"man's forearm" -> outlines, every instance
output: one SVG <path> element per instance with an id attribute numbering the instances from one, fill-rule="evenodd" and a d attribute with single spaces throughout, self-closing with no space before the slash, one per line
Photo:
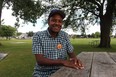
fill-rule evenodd
<path id="1" fill-rule="evenodd" d="M 70 59 L 71 58 L 76 58 L 76 55 L 73 51 L 72 53 L 68 53 Z"/>
<path id="2" fill-rule="evenodd" d="M 55 60 L 46 58 L 42 55 L 38 54 L 35 55 L 37 63 L 40 65 L 50 66 L 54 65 L 57 66 L 55 65 L 60 66 L 64 66 L 74 68 L 76 68 L 77 70 L 78 66 L 74 64 L 75 63 L 70 60 L 63 60 L 59 59 Z"/>
<path id="3" fill-rule="evenodd" d="M 64 65 L 64 61 L 66 60 L 56 59 L 58 60 L 50 59 L 46 58 L 41 55 L 35 55 L 37 63 L 40 65 Z"/>
<path id="4" fill-rule="evenodd" d="M 48 66 L 53 65 L 63 65 L 63 60 L 57 59 L 59 60 L 56 60 L 44 58 L 43 60 L 40 60 L 36 62 L 40 65 L 50 65 Z"/>

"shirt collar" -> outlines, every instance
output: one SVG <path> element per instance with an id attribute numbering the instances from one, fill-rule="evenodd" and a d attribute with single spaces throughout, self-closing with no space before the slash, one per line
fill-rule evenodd
<path id="1" fill-rule="evenodd" d="M 50 37 L 52 37 L 50 33 L 49 32 L 48 28 L 47 31 L 47 35 Z M 61 32 L 61 30 L 58 34 L 59 35 L 55 38 L 59 37 L 62 37 Z"/>

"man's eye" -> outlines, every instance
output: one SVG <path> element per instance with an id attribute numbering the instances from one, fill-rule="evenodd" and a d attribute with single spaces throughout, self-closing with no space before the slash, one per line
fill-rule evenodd
<path id="1" fill-rule="evenodd" d="M 56 22 L 56 20 L 51 20 L 54 22 Z"/>
<path id="2" fill-rule="evenodd" d="M 51 20 L 54 22 L 62 23 L 64 21 L 60 20 Z"/>

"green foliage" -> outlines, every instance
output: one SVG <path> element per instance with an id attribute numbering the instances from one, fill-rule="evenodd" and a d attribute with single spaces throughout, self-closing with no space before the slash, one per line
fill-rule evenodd
<path id="1" fill-rule="evenodd" d="M 33 31 L 30 31 L 27 33 L 29 37 L 32 37 L 34 33 Z"/>
<path id="2" fill-rule="evenodd" d="M 19 32 L 15 34 L 17 35 L 15 36 L 19 36 L 23 33 Z"/>
<path id="3" fill-rule="evenodd" d="M 95 38 L 99 38 L 100 36 L 100 32 L 95 32 Z"/>
<path id="4" fill-rule="evenodd" d="M 91 34 L 93 38 L 99 38 L 100 36 L 100 32 L 96 32 Z"/>
<path id="5" fill-rule="evenodd" d="M 16 28 L 10 26 L 2 25 L 0 32 L 0 36 L 2 37 L 6 37 L 6 39 L 10 39 L 10 36 L 11 38 L 14 34 L 15 36 Z"/>
<path id="6" fill-rule="evenodd" d="M 35 25 L 37 19 L 42 15 L 44 10 L 43 9 L 45 8 L 42 8 L 41 3 L 41 1 L 33 0 L 2 0 L 2 3 L 0 0 L 0 6 L 5 7 L 9 9 L 10 5 L 11 6 L 13 11 L 12 15 L 16 17 L 16 21 L 17 21 L 15 24 L 16 26 L 20 26 L 19 22 L 19 18 L 23 19 L 25 23 L 28 22 L 34 23 L 32 24 Z M 2 9 L 3 8 L 0 8 L 0 12 Z M 6 5 L 7 3 L 7 7 Z M 1 15 L 1 11 L 0 13 Z"/>
<path id="7" fill-rule="evenodd" d="M 2 46 L 1 42 L 0 45 L 1 46 Z"/>
<path id="8" fill-rule="evenodd" d="M 13 0 L 11 1 L 12 5 L 13 14 L 12 15 L 17 17 L 17 21 L 19 21 L 18 17 L 19 18 L 20 18 L 24 20 L 32 22 L 32 23 L 36 23 L 36 19 L 40 17 L 42 13 L 41 7 L 42 7 L 39 1 L 29 0 Z"/>
<path id="9" fill-rule="evenodd" d="M 66 17 L 64 21 L 65 22 L 64 24 L 64 28 L 69 27 L 73 29 L 74 30 L 78 30 L 80 29 L 83 35 L 84 33 L 85 35 L 85 31 L 87 27 L 84 26 L 99 24 L 101 29 L 100 28 L 101 32 L 101 37 L 100 35 L 101 40 L 100 42 L 101 42 L 99 46 L 99 47 L 103 48 L 101 47 L 110 47 L 110 42 L 109 35 L 110 37 L 111 28 L 113 31 L 112 26 L 114 26 L 116 19 L 116 0 L 59 0 L 58 4 L 53 3 L 56 1 L 52 0 L 53 1 L 52 3 L 54 4 L 50 4 L 52 9 L 53 8 L 57 5 L 57 8 L 64 10 L 67 16 Z M 47 3 L 51 3 L 50 1 Z"/>
<path id="10" fill-rule="evenodd" d="M 109 8 L 113 10 L 113 16 L 114 18 L 112 19 L 116 21 L 116 11 L 115 13 L 116 9 L 116 1 L 114 0 L 106 1 L 108 0 L 61 0 L 59 5 L 59 1 L 58 4 L 54 2 L 57 2 L 53 0 L 48 1 L 45 3 L 49 3 L 51 6 L 48 7 L 54 8 L 58 8 L 65 11 L 65 12 L 67 16 L 65 20 L 63 21 L 65 21 L 64 26 L 64 28 L 69 27 L 73 28 L 73 30 L 77 30 L 81 27 L 80 26 L 83 28 L 87 28 L 83 26 L 86 26 L 90 24 L 95 25 L 97 23 L 99 24 L 101 20 L 100 19 L 101 16 L 105 16 L 105 14 L 109 12 L 110 13 L 112 12 L 108 10 Z M 46 5 L 43 7 L 47 7 L 49 5 Z M 45 9 L 48 10 L 48 9 L 49 8 Z M 43 0 L 45 1 L 47 0 Z"/>

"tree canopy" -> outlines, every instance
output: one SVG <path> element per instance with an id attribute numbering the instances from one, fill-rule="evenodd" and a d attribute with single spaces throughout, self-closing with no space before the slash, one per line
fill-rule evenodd
<path id="1" fill-rule="evenodd" d="M 13 11 L 12 15 L 16 17 L 17 23 L 14 25 L 18 26 L 21 25 L 17 22 L 19 22 L 19 18 L 23 19 L 25 23 L 26 22 L 30 22 L 34 24 L 35 24 L 37 19 L 42 15 L 44 10 L 43 9 L 45 8 L 42 8 L 41 3 L 41 1 L 33 0 L 0 0 L 0 18 L 1 20 L 2 10 L 4 8 L 10 9 L 8 8 L 11 7 L 12 7 L 12 11 Z"/>
<path id="2" fill-rule="evenodd" d="M 104 47 L 109 48 L 110 46 L 110 32 L 113 26 L 116 25 L 116 23 L 114 23 L 112 22 L 116 22 L 116 0 L 59 0 L 58 4 L 55 3 L 55 0 L 51 0 L 53 1 L 48 1 L 49 5 L 50 3 L 49 8 L 58 8 L 64 10 L 66 14 L 67 15 L 65 20 L 64 27 L 70 27 L 74 29 L 72 30 L 79 30 L 77 29 L 82 28 L 81 30 L 85 30 L 83 28 L 87 28 L 85 26 L 92 24 L 92 25 L 96 24 L 100 25 L 100 32 L 101 30 L 100 37 L 100 42 L 99 47 Z M 48 7 L 49 6 L 44 6 L 44 7 Z M 45 1 L 47 0 L 42 0 Z"/>
<path id="3" fill-rule="evenodd" d="M 6 37 L 6 39 L 10 39 L 10 37 L 14 36 L 16 32 L 16 28 L 10 26 L 2 25 L 0 32 L 0 36 L 2 37 Z"/>
<path id="4" fill-rule="evenodd" d="M 34 32 L 33 31 L 29 31 L 28 33 L 27 31 L 28 37 L 32 37 L 34 34 Z"/>

